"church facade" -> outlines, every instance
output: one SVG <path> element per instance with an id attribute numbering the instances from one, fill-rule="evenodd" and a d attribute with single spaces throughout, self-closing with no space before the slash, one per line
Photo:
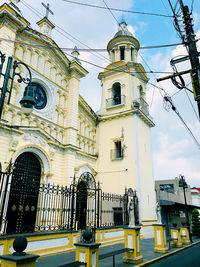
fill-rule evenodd
<path id="1" fill-rule="evenodd" d="M 9 218 L 9 208 L 15 210 L 27 208 L 25 192 L 20 197 L 19 207 L 15 203 L 19 202 L 12 190 L 29 187 L 34 184 L 34 190 L 39 191 L 39 184 L 54 184 L 69 188 L 74 183 L 80 182 L 80 176 L 88 183 L 87 188 L 92 187 L 92 181 L 105 192 L 113 194 L 124 195 L 125 190 L 136 191 L 139 202 L 139 223 L 149 225 L 156 221 L 154 190 L 151 155 L 150 129 L 154 124 L 148 110 L 145 93 L 148 80 L 143 66 L 137 62 L 137 54 L 140 46 L 138 42 L 128 30 L 125 22 L 121 22 L 118 31 L 108 44 L 107 48 L 110 59 L 110 63 L 98 77 L 101 83 L 103 93 L 100 111 L 96 114 L 79 94 L 79 85 L 88 72 L 79 62 L 77 48 L 72 53 L 73 59 L 70 61 L 50 36 L 54 26 L 46 17 L 37 22 L 39 29 L 34 31 L 13 1 L 9 4 L 0 5 L 0 51 L 5 54 L 7 59 L 10 55 L 14 60 L 26 63 L 32 73 L 32 85 L 36 104 L 32 113 L 28 116 L 22 113 L 19 103 L 24 93 L 25 84 L 14 81 L 10 104 L 5 103 L 0 128 L 0 142 L 1 146 L 0 161 L 4 170 L 7 163 L 12 161 L 14 165 L 13 171 L 15 175 L 10 179 L 7 197 L 8 204 L 1 213 Z M 27 78 L 26 68 L 22 65 L 18 65 L 19 73 Z M 111 209 L 118 209 L 117 201 Z"/>

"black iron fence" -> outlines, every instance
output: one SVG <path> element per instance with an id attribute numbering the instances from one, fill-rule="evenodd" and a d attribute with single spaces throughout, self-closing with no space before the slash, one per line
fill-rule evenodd
<path id="1" fill-rule="evenodd" d="M 100 187 L 100 184 L 95 182 L 94 178 L 88 173 L 78 179 L 74 179 L 70 186 L 65 186 L 50 184 L 40 184 L 38 188 L 33 190 L 20 190 L 20 180 L 15 191 L 14 198 L 16 201 L 12 201 L 13 205 L 9 205 L 11 196 L 10 192 L 12 183 L 12 166 L 10 164 L 6 171 L 0 171 L 0 219 L 1 227 L 0 231 L 1 235 L 18 233 L 40 231 L 38 232 L 48 231 L 88 229 L 94 229 L 105 226 L 128 225 L 127 204 L 128 199 L 126 191 L 124 195 L 104 193 Z M 31 200 L 33 196 L 33 191 L 38 193 L 37 207 L 35 208 L 32 203 Z M 27 216 L 34 218 L 36 218 L 30 222 L 27 218 Z M 12 215 L 15 216 L 15 225 L 13 224 Z"/>

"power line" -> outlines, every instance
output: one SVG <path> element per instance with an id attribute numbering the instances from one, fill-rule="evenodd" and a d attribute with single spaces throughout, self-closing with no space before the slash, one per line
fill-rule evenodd
<path id="1" fill-rule="evenodd" d="M 44 48 L 49 48 L 57 50 L 64 50 L 64 48 L 59 48 L 52 45 L 36 45 L 27 43 L 20 41 L 16 41 L 3 38 L 0 38 L 0 40 L 8 42 L 17 43 L 32 47 L 34 47 L 39 48 L 37 47 Z M 99 68 L 109 70 L 114 70 L 112 69 L 103 67 L 99 65 L 92 62 L 87 61 L 83 59 L 79 58 L 79 60 L 83 62 L 94 66 Z M 144 71 L 142 72 L 138 71 L 136 72 L 130 72 L 132 73 L 161 73 L 170 74 L 173 72 L 157 71 Z M 68 56 L 73 57 L 72 55 L 64 51 L 61 51 Z M 131 73 L 129 72 L 116 70 L 117 71 L 125 73 Z M 73 50 L 72 48 L 68 50 Z"/>
<path id="2" fill-rule="evenodd" d="M 9 42 L 14 43 L 19 43 L 24 44 L 28 46 L 38 47 L 45 48 L 51 46 L 49 45 L 42 45 L 36 44 L 38 45 L 32 44 L 28 44 L 22 41 L 11 40 L 9 39 L 4 38 L 0 38 L 0 40 Z M 172 44 L 160 45 L 150 46 L 140 47 L 140 50 L 149 49 L 163 48 L 167 47 L 183 45 L 182 43 L 174 43 L 176 44 Z M 98 52 L 107 52 L 107 48 L 78 48 L 78 51 L 81 52 L 89 52 L 93 51 Z M 74 48 L 66 47 L 59 47 L 59 50 L 72 51 L 74 50 Z M 130 48 L 127 48 L 127 52 L 129 49 Z M 198 42 L 200 39 L 197 39 Z M 30 29 L 32 29 L 31 27 Z M 55 46 L 54 48 L 56 48 Z"/>
<path id="3" fill-rule="evenodd" d="M 183 43 L 185 43 L 185 39 L 184 36 L 183 36 L 178 22 L 176 12 L 175 14 L 175 10 L 174 10 L 170 0 L 168 0 L 170 6 L 173 14 L 174 20 L 174 26 L 176 30 L 179 34 L 179 35 L 181 38 Z"/>
<path id="4" fill-rule="evenodd" d="M 194 0 L 192 0 L 191 8 L 191 12 L 192 14 L 194 4 Z"/>
<path id="5" fill-rule="evenodd" d="M 175 96 L 176 95 L 181 92 L 181 90 L 177 90 L 175 93 L 170 96 L 171 98 Z"/>
<path id="6" fill-rule="evenodd" d="M 145 12 L 135 11 L 122 9 L 114 8 L 109 8 L 110 10 L 122 12 L 137 14 L 144 15 L 158 16 L 165 17 L 172 17 L 172 16 L 161 14 L 155 13 Z M 63 0 L 63 1 L 74 4 L 90 7 L 102 9 L 107 9 L 106 7 L 95 5 L 93 5 L 85 3 L 77 2 L 69 0 Z"/>
<path id="7" fill-rule="evenodd" d="M 63 36 L 71 41 L 76 44 L 78 44 L 72 40 L 67 36 L 65 34 L 69 35 L 72 38 L 78 42 L 82 45 L 92 50 L 92 48 L 91 48 L 87 45 L 83 43 L 83 42 L 79 40 L 75 37 L 63 29 L 59 26 L 55 24 L 53 25 L 55 26 L 65 33 L 66 34 L 61 33 L 58 29 L 54 29 L 58 32 Z M 43 15 L 37 10 L 27 3 L 26 1 L 22 0 L 22 2 L 27 8 L 33 12 L 39 17 L 43 17 Z M 110 61 L 105 57 L 100 54 L 100 55 L 101 56 L 95 55 L 99 53 L 98 52 L 94 51 L 93 55 L 101 59 L 102 61 L 102 58 L 105 62 L 105 59 L 108 63 Z M 39 14 L 36 14 L 37 13 Z"/>
<path id="8" fill-rule="evenodd" d="M 137 71 L 133 72 L 127 71 L 123 71 L 111 68 L 103 67 L 99 65 L 92 62 L 90 62 L 86 60 L 79 58 L 77 59 L 83 62 L 91 65 L 104 70 L 111 71 L 115 70 L 115 72 L 125 73 L 128 74 L 143 73 L 173 73 L 171 72 L 163 72 L 157 71 L 159 72 L 155 71 Z M 73 56 L 66 52 L 63 53 L 73 58 Z"/>
<path id="9" fill-rule="evenodd" d="M 165 96 L 164 99 L 165 101 L 170 103 L 172 109 L 177 115 L 187 130 L 197 145 L 200 150 L 200 143 L 199 143 L 194 135 L 183 119 L 177 109 L 173 103 L 171 98 L 169 96 Z"/>
<path id="10" fill-rule="evenodd" d="M 184 89 L 185 92 L 189 101 L 194 112 L 199 122 L 200 122 L 200 118 L 199 118 L 197 113 L 192 103 L 190 98 L 186 89 Z"/>
<path id="11" fill-rule="evenodd" d="M 106 6 L 106 7 L 109 11 L 115 20 L 116 20 L 117 24 L 119 24 L 118 21 L 115 16 L 111 10 L 108 6 L 106 2 L 103 0 L 103 1 Z"/>

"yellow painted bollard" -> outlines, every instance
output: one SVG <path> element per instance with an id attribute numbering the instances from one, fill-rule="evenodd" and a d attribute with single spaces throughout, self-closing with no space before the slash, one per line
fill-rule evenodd
<path id="1" fill-rule="evenodd" d="M 26 238 L 21 236 L 16 238 L 13 243 L 13 247 L 15 251 L 13 254 L 6 255 L 0 256 L 1 262 L 1 267 L 35 267 L 35 264 L 36 260 L 39 256 L 40 255 L 28 254 L 24 252 L 22 252 L 26 249 L 27 245 L 27 241 Z"/>
<path id="2" fill-rule="evenodd" d="M 83 237 L 85 241 L 77 243 L 74 244 L 76 248 L 75 253 L 75 261 L 77 261 L 87 263 L 87 267 L 94 267 L 92 266 L 98 267 L 99 265 L 99 247 L 101 244 L 102 243 L 97 243 L 90 241 L 92 237 L 92 233 L 88 230 L 87 230 L 83 233 Z"/>
<path id="3" fill-rule="evenodd" d="M 190 244 L 191 243 L 189 237 L 189 231 L 188 227 L 185 226 L 184 228 L 184 226 L 180 228 L 180 232 L 181 238 L 183 244 Z"/>
<path id="4" fill-rule="evenodd" d="M 139 263 L 143 262 L 143 258 L 141 254 L 141 246 L 140 235 L 140 231 L 141 227 L 126 227 L 124 228 L 125 240 L 125 249 L 127 249 L 130 251 L 126 251 L 123 260 L 123 262 L 128 263 Z"/>
<path id="5" fill-rule="evenodd" d="M 183 245 L 181 239 L 180 232 L 180 228 L 171 228 L 171 247 L 182 247 Z"/>
<path id="6" fill-rule="evenodd" d="M 154 235 L 155 245 L 154 252 L 164 253 L 168 252 L 168 250 L 166 238 L 166 229 L 164 224 L 155 224 L 153 225 L 154 227 Z"/>

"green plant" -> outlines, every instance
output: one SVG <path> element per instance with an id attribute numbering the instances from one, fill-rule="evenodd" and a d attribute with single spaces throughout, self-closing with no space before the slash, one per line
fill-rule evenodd
<path id="1" fill-rule="evenodd" d="M 192 212 L 192 234 L 195 235 L 200 236 L 200 222 L 199 211 L 195 208 Z"/>

